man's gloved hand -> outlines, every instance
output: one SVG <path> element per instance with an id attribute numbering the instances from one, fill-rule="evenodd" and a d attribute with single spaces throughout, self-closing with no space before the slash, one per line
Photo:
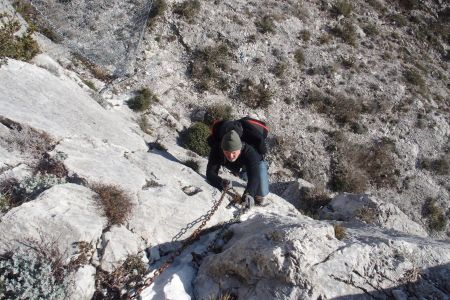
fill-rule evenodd
<path id="1" fill-rule="evenodd" d="M 221 183 L 223 190 L 227 190 L 231 188 L 232 188 L 232 184 L 230 180 L 224 179 L 223 178 Z"/>
<path id="2" fill-rule="evenodd" d="M 254 198 L 250 195 L 248 194 L 244 194 L 243 197 L 243 202 L 246 209 L 250 209 L 255 206 L 255 202 Z"/>

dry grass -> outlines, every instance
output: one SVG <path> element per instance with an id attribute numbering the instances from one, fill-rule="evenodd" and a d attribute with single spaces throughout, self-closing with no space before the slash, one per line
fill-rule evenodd
<path id="1" fill-rule="evenodd" d="M 428 226 L 431 231 L 441 231 L 445 230 L 446 226 L 447 226 L 448 218 L 445 214 L 444 210 L 438 205 L 436 199 L 432 198 L 427 198 L 422 208 L 422 216 L 427 218 L 427 222 Z"/>
<path id="2" fill-rule="evenodd" d="M 340 24 L 336 25 L 331 31 L 334 35 L 339 37 L 346 43 L 352 46 L 356 46 L 356 29 L 352 22 L 346 20 Z"/>
<path id="3" fill-rule="evenodd" d="M 265 15 L 255 22 L 255 26 L 256 26 L 259 32 L 264 34 L 267 33 L 274 33 L 275 31 L 274 16 L 270 15 Z"/>
<path id="4" fill-rule="evenodd" d="M 7 135 L 0 136 L 0 144 L 9 151 L 18 152 L 35 160 L 41 158 L 45 152 L 50 151 L 54 148 L 55 142 L 46 132 L 40 131 L 28 126 L 17 123 L 5 118 L 0 117 L 0 122 L 11 130 Z"/>
<path id="5" fill-rule="evenodd" d="M 251 108 L 267 108 L 271 104 L 272 92 L 263 83 L 255 84 L 251 79 L 245 79 L 239 84 L 237 98 Z"/>
<path id="6" fill-rule="evenodd" d="M 298 207 L 305 215 L 312 217 L 316 217 L 319 210 L 323 207 L 329 204 L 332 198 L 325 192 L 323 188 L 314 188 L 312 189 L 303 189 L 300 191 L 300 195 Z"/>
<path id="7" fill-rule="evenodd" d="M 221 72 L 225 72 L 229 71 L 230 55 L 229 47 L 225 44 L 220 44 L 213 47 L 208 47 L 201 49 L 197 49 L 193 52 L 189 70 L 190 75 L 194 80 L 199 90 L 202 91 L 210 90 L 213 88 L 217 88 L 221 90 L 225 90 L 229 88 L 228 84 L 225 77 L 221 75 Z"/>
<path id="8" fill-rule="evenodd" d="M 215 120 L 229 120 L 233 119 L 232 107 L 230 105 L 226 104 L 213 104 L 209 106 L 208 106 L 205 113 L 203 122 L 208 125 L 212 125 L 213 124 Z"/>
<path id="9" fill-rule="evenodd" d="M 346 232 L 345 227 L 339 224 L 335 224 L 334 227 L 335 236 L 338 240 L 342 240 L 347 237 L 347 233 Z"/>
<path id="10" fill-rule="evenodd" d="M 142 261 L 138 255 L 130 255 L 125 261 L 124 263 L 111 273 L 106 272 L 101 270 L 96 272 L 96 290 L 92 299 L 124 299 L 121 294 L 122 289 L 128 289 L 142 286 L 144 277 L 148 267 Z M 103 294 L 106 293 L 106 296 Z"/>
<path id="11" fill-rule="evenodd" d="M 356 217 L 360 220 L 368 224 L 373 224 L 376 222 L 377 218 L 378 212 L 376 208 L 363 206 L 355 211 L 355 217 Z"/>
<path id="12" fill-rule="evenodd" d="M 108 226 L 113 225 L 120 225 L 125 223 L 132 210 L 133 206 L 130 196 L 123 190 L 119 187 L 114 185 L 101 184 L 97 183 L 91 185 L 91 189 L 97 193 L 95 197 L 98 206 L 103 209 L 104 214 L 108 221 Z"/>
<path id="13" fill-rule="evenodd" d="M 345 17 L 349 17 L 353 9 L 351 3 L 345 0 L 337 0 L 333 5 L 331 9 L 332 14 L 336 16 L 342 15 Z"/>
<path id="14" fill-rule="evenodd" d="M 192 169 L 196 172 L 199 173 L 200 166 L 199 161 L 192 159 L 191 159 L 184 161 L 184 163 L 183 164 L 188 167 Z"/>
<path id="15" fill-rule="evenodd" d="M 192 23 L 194 22 L 195 18 L 198 14 L 200 12 L 201 6 L 200 1 L 196 0 L 187 0 L 183 2 L 175 5 L 173 10 L 173 14 L 174 13 L 184 18 L 187 22 Z"/>

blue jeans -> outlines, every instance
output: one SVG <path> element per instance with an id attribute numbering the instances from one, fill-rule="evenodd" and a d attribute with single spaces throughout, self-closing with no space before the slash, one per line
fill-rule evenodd
<path id="1" fill-rule="evenodd" d="M 260 196 L 264 197 L 269 194 L 269 189 L 268 170 L 268 166 L 267 161 L 263 160 L 259 163 L 258 169 L 259 177 L 259 185 L 258 190 L 256 196 Z M 242 180 L 247 181 L 248 181 L 247 171 L 240 171 L 239 176 Z"/>

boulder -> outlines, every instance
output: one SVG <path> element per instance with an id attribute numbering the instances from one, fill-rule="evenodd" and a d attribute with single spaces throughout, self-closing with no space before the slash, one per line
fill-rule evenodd
<path id="1" fill-rule="evenodd" d="M 126 260 L 129 255 L 136 255 L 139 251 L 143 250 L 145 246 L 141 238 L 127 229 L 125 226 L 112 226 L 109 231 L 105 232 L 102 236 L 100 246 L 102 254 L 100 264 L 101 269 L 108 272 L 112 272 Z"/>
<path id="2" fill-rule="evenodd" d="M 1 218 L 0 227 L 0 253 L 13 249 L 21 245 L 21 243 L 30 239 L 34 241 L 47 243 L 54 243 L 62 254 L 67 258 L 72 254 L 70 249 L 74 250 L 74 243 L 81 241 L 92 242 L 95 244 L 100 237 L 107 222 L 106 218 L 102 216 L 100 211 L 93 198 L 94 192 L 85 187 L 73 184 L 63 184 L 54 186 L 40 195 L 37 199 L 25 203 L 18 207 L 12 209 Z"/>
<path id="3" fill-rule="evenodd" d="M 386 203 L 372 196 L 365 194 L 353 194 L 343 193 L 333 198 L 329 205 L 321 209 L 319 215 L 321 219 L 331 219 L 348 221 L 358 219 L 385 228 L 425 237 L 429 235 L 421 225 L 413 221 L 396 206 L 390 203 Z"/>

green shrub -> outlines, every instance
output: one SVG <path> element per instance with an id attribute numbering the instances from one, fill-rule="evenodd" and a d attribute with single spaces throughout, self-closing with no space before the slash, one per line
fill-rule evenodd
<path id="1" fill-rule="evenodd" d="M 419 8 L 420 4 L 420 1 L 418 0 L 398 0 L 400 6 L 406 9 L 410 10 L 414 9 Z"/>
<path id="2" fill-rule="evenodd" d="M 229 68 L 230 53 L 227 44 L 220 44 L 214 47 L 207 47 L 202 49 L 198 49 L 193 52 L 192 59 L 189 69 L 190 74 L 196 83 L 198 89 L 201 91 L 209 90 L 214 87 L 223 90 L 225 90 L 229 88 L 228 84 L 225 78 L 221 76 L 220 71 L 227 72 Z"/>
<path id="3" fill-rule="evenodd" d="M 101 184 L 97 183 L 90 186 L 93 191 L 97 193 L 94 198 L 96 200 L 97 204 L 103 211 L 108 221 L 108 226 L 113 225 L 120 225 L 125 224 L 128 217 L 132 210 L 133 204 L 131 199 L 129 195 L 123 190 L 119 187 L 114 185 Z"/>
<path id="4" fill-rule="evenodd" d="M 331 31 L 333 34 L 339 37 L 344 40 L 344 42 L 352 46 L 356 46 L 356 30 L 352 22 L 350 21 L 346 21 L 340 25 L 336 25 Z"/>
<path id="5" fill-rule="evenodd" d="M 206 124 L 198 122 L 189 127 L 183 137 L 185 147 L 190 150 L 191 150 L 201 156 L 207 156 L 210 150 L 209 146 L 207 142 L 207 139 L 210 134 L 210 128 Z"/>
<path id="6" fill-rule="evenodd" d="M 148 88 L 144 88 L 139 91 L 137 96 L 127 101 L 127 106 L 128 104 L 129 108 L 135 111 L 144 111 L 148 109 L 152 103 L 156 102 L 160 102 L 159 101 L 158 97 L 151 92 Z"/>
<path id="7" fill-rule="evenodd" d="M 299 36 L 303 41 L 308 42 L 310 40 L 311 36 L 311 35 L 310 31 L 306 30 L 301 30 Z"/>
<path id="8" fill-rule="evenodd" d="M 335 224 L 334 226 L 334 230 L 335 236 L 338 240 L 342 240 L 347 237 L 346 231 L 344 226 L 343 228 L 343 226 L 339 224 Z"/>
<path id="9" fill-rule="evenodd" d="M 233 117 L 232 111 L 232 107 L 230 105 L 224 104 L 214 104 L 209 106 L 208 106 L 204 116 L 204 123 L 208 125 L 212 125 L 215 120 L 231 120 Z"/>
<path id="10" fill-rule="evenodd" d="M 444 231 L 447 225 L 447 217 L 445 214 L 443 209 L 437 205 L 437 203 L 436 199 L 432 198 L 427 198 L 422 208 L 422 216 L 427 218 L 427 220 L 428 226 L 431 231 Z"/>
<path id="11" fill-rule="evenodd" d="M 264 16 L 259 19 L 259 20 L 255 22 L 255 26 L 257 27 L 258 31 L 264 34 L 265 33 L 274 33 L 275 31 L 275 27 L 274 20 L 273 16 L 269 15 L 264 15 Z"/>
<path id="12" fill-rule="evenodd" d="M 25 34 L 19 35 L 15 34 L 21 29 L 20 23 L 16 20 L 9 17 L 8 15 L 0 13 L 0 64 L 4 61 L 6 57 L 7 57 L 19 60 L 27 61 L 31 60 L 34 56 L 40 52 L 38 44 L 32 39 L 33 29 L 29 28 Z"/>
<path id="13" fill-rule="evenodd" d="M 443 155 L 442 157 L 435 159 L 430 159 L 426 158 L 421 160 L 420 163 L 420 167 L 427 170 L 432 172 L 438 175 L 449 175 L 450 173 L 450 156 L 446 155 Z"/>
<path id="14" fill-rule="evenodd" d="M 69 271 L 63 264 L 63 258 L 54 244 L 50 245 L 39 244 L 32 242 L 25 241 L 20 243 L 28 249 L 17 249 L 2 255 L 0 258 L 0 279 L 3 283 L 0 289 L 0 295 L 2 299 L 47 299 L 52 300 L 65 299 L 68 295 L 69 288 L 72 282 Z"/>
<path id="15" fill-rule="evenodd" d="M 383 4 L 383 3 L 377 0 L 368 0 L 367 2 L 374 8 L 379 12 L 381 13 L 385 13 L 387 10 L 387 9 Z"/>
<path id="16" fill-rule="evenodd" d="M 397 25 L 397 26 L 402 27 L 407 25 L 408 23 L 406 17 L 401 14 L 393 14 L 389 16 L 389 19 Z"/>
<path id="17" fill-rule="evenodd" d="M 200 168 L 200 165 L 198 161 L 193 159 L 189 159 L 187 160 L 186 160 L 183 164 L 188 167 L 192 169 L 196 172 L 198 173 Z"/>
<path id="18" fill-rule="evenodd" d="M 9 210 L 11 205 L 9 200 L 8 197 L 0 193 L 0 213 L 3 213 Z"/>
<path id="19" fill-rule="evenodd" d="M 304 54 L 302 49 L 296 49 L 294 53 L 294 58 L 298 65 L 302 66 L 303 64 L 304 66 L 305 60 Z"/>
<path id="20" fill-rule="evenodd" d="M 152 7 L 150 11 L 149 16 L 147 23 L 147 26 L 151 31 L 155 25 L 158 18 L 164 15 L 164 14 L 167 9 L 167 4 L 165 0 L 157 0 L 153 1 Z"/>
<path id="21" fill-rule="evenodd" d="M 349 17 L 353 9 L 351 3 L 345 0 L 337 0 L 333 5 L 331 9 L 332 14 L 336 16 L 342 15 L 345 17 Z"/>
<path id="22" fill-rule="evenodd" d="M 309 189 L 304 188 L 300 190 L 300 195 L 298 207 L 304 214 L 313 218 L 317 216 L 319 210 L 323 207 L 329 204 L 332 198 L 322 189 L 317 188 Z"/>
<path id="23" fill-rule="evenodd" d="M 420 74 L 417 69 L 413 68 L 411 68 L 406 70 L 405 69 L 404 76 L 406 81 L 411 84 L 417 86 L 422 89 L 425 88 L 425 82 L 421 75 Z"/>
<path id="24" fill-rule="evenodd" d="M 378 34 L 379 32 L 377 26 L 373 23 L 369 23 L 364 26 L 363 27 L 363 31 L 369 36 L 374 36 Z"/>
<path id="25" fill-rule="evenodd" d="M 190 23 L 191 23 L 195 20 L 194 19 L 200 11 L 201 7 L 200 1 L 196 0 L 188 0 L 183 2 L 176 5 L 175 6 L 172 12 L 184 18 Z"/>
<path id="26" fill-rule="evenodd" d="M 274 74 L 276 77 L 281 78 L 284 74 L 287 68 L 287 64 L 283 62 L 277 62 L 270 70 L 270 72 Z"/>
<path id="27" fill-rule="evenodd" d="M 272 92 L 263 83 L 255 84 L 252 80 L 248 79 L 243 79 L 238 88 L 237 98 L 251 108 L 267 108 L 271 103 Z"/>

